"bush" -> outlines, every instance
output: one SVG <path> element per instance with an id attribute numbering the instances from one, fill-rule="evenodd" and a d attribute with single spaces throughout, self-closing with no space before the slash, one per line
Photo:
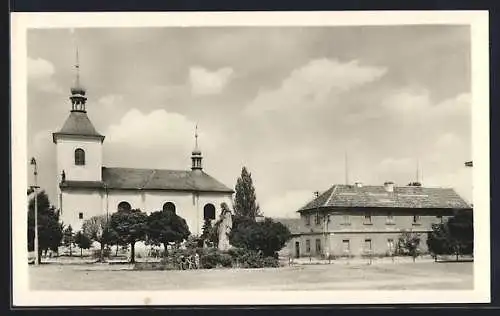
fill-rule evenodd
<path id="1" fill-rule="evenodd" d="M 231 267 L 250 268 L 279 267 L 280 265 L 279 260 L 274 257 L 265 257 L 256 251 L 234 248 L 225 253 L 214 248 L 191 248 L 189 249 L 177 249 L 170 252 L 168 256 L 164 257 L 158 264 L 162 266 L 162 270 L 177 270 L 181 268 L 180 262 L 182 257 L 191 257 L 198 253 L 199 257 L 199 268 L 202 269 L 227 268 Z M 156 269 L 148 266 L 148 268 L 138 265 L 136 269 Z"/>
<path id="2" fill-rule="evenodd" d="M 220 257 L 219 252 L 214 249 L 209 249 L 211 250 L 206 252 L 201 255 L 200 262 L 201 268 L 208 269 L 216 268 L 220 260 L 219 255 Z"/>
<path id="3" fill-rule="evenodd" d="M 256 251 L 261 251 L 266 256 L 277 256 L 277 252 L 283 248 L 288 240 L 291 238 L 291 234 L 288 228 L 281 223 L 276 222 L 269 218 L 265 218 L 264 222 L 256 222 L 248 218 L 235 216 L 233 220 L 233 227 L 229 236 L 231 245 L 232 245 L 238 248 L 243 248 Z"/>
<path id="4" fill-rule="evenodd" d="M 257 251 L 240 248 L 235 248 L 228 251 L 228 253 L 232 258 L 233 262 L 233 266 L 244 268 L 254 268 L 275 267 L 279 267 L 279 259 L 272 256 L 268 256 L 264 257 L 261 253 Z"/>
<path id="5" fill-rule="evenodd" d="M 203 240 L 201 237 L 195 236 L 189 236 L 185 243 L 186 248 L 189 249 L 193 249 L 202 248 L 203 246 Z"/>

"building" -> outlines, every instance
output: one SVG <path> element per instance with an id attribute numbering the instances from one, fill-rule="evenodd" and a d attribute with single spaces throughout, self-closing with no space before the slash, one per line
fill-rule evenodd
<path id="1" fill-rule="evenodd" d="M 427 233 L 432 230 L 432 224 L 439 223 L 460 211 L 472 211 L 472 207 L 467 204 L 452 188 L 430 188 L 419 186 L 396 186 L 391 182 L 387 182 L 383 185 L 373 186 L 364 186 L 361 182 L 354 185 L 334 185 L 298 210 L 300 217 L 295 224 L 284 223 L 288 226 L 299 225 L 292 232 L 293 238 L 287 245 L 287 251 L 295 257 L 310 256 L 361 256 L 365 254 L 378 255 L 386 255 L 393 254 L 399 238 L 402 232 L 407 231 L 419 233 L 421 237 L 420 252 L 427 253 L 426 241 Z"/>
<path id="2" fill-rule="evenodd" d="M 195 132 L 195 146 L 191 156 L 191 170 L 169 170 L 124 168 L 103 166 L 102 155 L 105 136 L 97 132 L 89 118 L 86 109 L 87 103 L 86 90 L 80 85 L 78 60 L 76 66 L 76 81 L 71 90 L 71 109 L 69 115 L 61 129 L 53 134 L 53 141 L 56 147 L 57 169 L 60 176 L 57 177 L 58 197 L 58 205 L 63 223 L 71 226 L 75 231 L 79 230 L 86 219 L 96 215 L 108 215 L 116 211 L 138 208 L 146 212 L 168 209 L 173 210 L 186 220 L 192 234 L 201 234 L 204 219 L 208 218 L 212 220 L 216 219 L 216 211 L 222 202 L 231 205 L 233 191 L 202 170 L 202 153 L 198 146 L 198 136 Z"/>

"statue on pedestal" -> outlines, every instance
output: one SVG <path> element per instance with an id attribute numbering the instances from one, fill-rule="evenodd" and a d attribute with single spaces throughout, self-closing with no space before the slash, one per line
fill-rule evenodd
<path id="1" fill-rule="evenodd" d="M 222 251 L 226 251 L 231 248 L 229 241 L 229 235 L 231 231 L 232 227 L 232 215 L 226 203 L 222 203 L 221 206 L 220 223 L 218 226 L 218 249 Z"/>

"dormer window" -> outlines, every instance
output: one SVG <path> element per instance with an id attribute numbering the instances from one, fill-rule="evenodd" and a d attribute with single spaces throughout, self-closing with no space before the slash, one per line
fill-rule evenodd
<path id="1" fill-rule="evenodd" d="M 76 149 L 74 153 L 75 165 L 85 165 L 85 152 L 83 149 L 79 148 L 77 149 Z"/>

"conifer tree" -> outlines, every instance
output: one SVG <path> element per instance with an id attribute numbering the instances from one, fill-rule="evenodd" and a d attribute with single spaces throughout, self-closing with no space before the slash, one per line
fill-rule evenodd
<path id="1" fill-rule="evenodd" d="M 258 204 L 256 200 L 256 195 L 251 174 L 244 166 L 242 169 L 241 175 L 238 179 L 235 188 L 235 196 L 234 207 L 235 215 L 255 220 L 256 216 L 260 215 L 260 209 Z"/>

